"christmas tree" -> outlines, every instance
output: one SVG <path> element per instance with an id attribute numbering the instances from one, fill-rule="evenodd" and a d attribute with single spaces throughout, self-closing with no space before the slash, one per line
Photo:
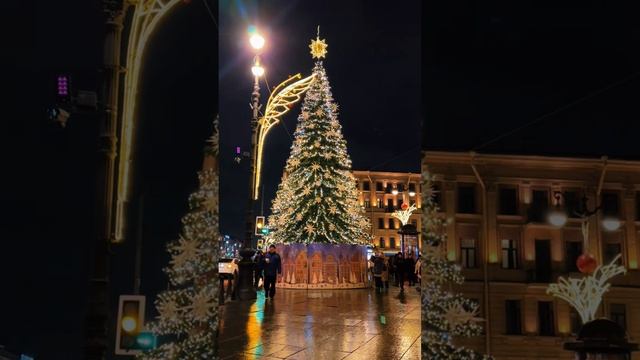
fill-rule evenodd
<path id="1" fill-rule="evenodd" d="M 170 266 L 164 269 L 169 278 L 169 289 L 159 294 L 155 304 L 159 314 L 156 321 L 149 324 L 149 328 L 164 340 L 158 348 L 145 353 L 140 358 L 145 360 L 200 359 L 217 359 L 216 341 L 218 325 L 217 311 L 218 307 L 218 262 L 219 242 L 218 219 L 218 171 L 217 166 L 218 144 L 217 119 L 214 123 L 214 133 L 206 147 L 203 168 L 199 173 L 200 186 L 189 198 L 189 212 L 182 219 L 182 232 L 178 239 L 167 246 L 171 257 Z"/>
<path id="2" fill-rule="evenodd" d="M 351 171 L 351 161 L 347 153 L 347 147 L 337 118 L 338 106 L 333 100 L 328 79 L 322 63 L 319 59 L 325 57 L 327 44 L 318 37 L 310 45 L 312 56 L 318 60 L 313 70 L 314 79 L 305 96 L 290 155 L 285 167 L 285 172 L 272 205 L 272 214 L 269 218 L 270 235 L 266 239 L 267 243 L 303 243 L 366 244 L 370 237 L 368 233 L 370 225 L 359 204 L 355 178 Z"/>
<path id="3" fill-rule="evenodd" d="M 446 257 L 444 248 L 445 240 L 444 231 L 446 224 L 439 215 L 439 209 L 433 198 L 432 178 L 428 172 L 423 172 L 423 212 L 422 263 L 423 285 L 421 289 L 422 305 L 422 359 L 439 360 L 488 359 L 491 358 L 466 348 L 456 346 L 453 342 L 453 336 L 462 336 L 466 337 L 477 336 L 482 333 L 482 326 L 478 323 L 483 320 L 477 317 L 479 311 L 478 304 L 466 298 L 461 294 L 450 291 L 452 285 L 461 285 L 464 281 L 459 265 L 449 261 Z"/>

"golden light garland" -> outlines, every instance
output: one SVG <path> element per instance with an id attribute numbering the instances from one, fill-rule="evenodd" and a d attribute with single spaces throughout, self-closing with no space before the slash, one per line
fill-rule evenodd
<path id="1" fill-rule="evenodd" d="M 602 296 L 608 291 L 610 287 L 609 280 L 618 275 L 623 274 L 627 271 L 625 267 L 617 264 L 618 260 L 622 257 L 620 253 L 609 264 L 600 266 L 590 275 L 580 278 L 567 278 L 559 277 L 558 283 L 549 285 L 546 292 L 567 302 L 572 306 L 581 317 L 583 324 L 595 319 L 596 312 L 602 300 Z"/>

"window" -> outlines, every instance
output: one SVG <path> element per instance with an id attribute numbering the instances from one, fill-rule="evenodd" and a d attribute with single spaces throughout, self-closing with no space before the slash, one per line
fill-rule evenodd
<path id="1" fill-rule="evenodd" d="M 502 268 L 507 269 L 518 269 L 518 260 L 517 243 L 515 240 L 507 239 L 502 239 Z"/>
<path id="2" fill-rule="evenodd" d="M 617 255 L 622 253 L 621 243 L 607 243 L 605 244 L 604 255 L 604 264 L 609 264 Z"/>
<path id="3" fill-rule="evenodd" d="M 637 221 L 640 220 L 640 192 L 636 192 L 636 200 L 635 204 L 636 214 L 636 219 Z"/>
<path id="4" fill-rule="evenodd" d="M 400 210 L 403 203 L 403 200 L 400 198 L 398 198 L 397 201 L 397 206 Z"/>
<path id="5" fill-rule="evenodd" d="M 393 199 L 389 198 L 388 200 L 387 198 L 387 211 L 393 211 L 394 209 L 393 203 Z"/>
<path id="6" fill-rule="evenodd" d="M 410 205 L 415 205 L 416 203 L 415 199 L 411 198 L 413 199 L 410 199 L 409 204 Z"/>
<path id="7" fill-rule="evenodd" d="M 388 228 L 390 229 L 394 229 L 395 227 L 395 222 L 393 218 L 389 218 L 388 221 Z"/>
<path id="8" fill-rule="evenodd" d="M 499 214 L 504 215 L 518 215 L 518 210 L 517 189 L 512 187 L 502 187 L 499 191 Z"/>
<path id="9" fill-rule="evenodd" d="M 415 192 L 416 190 L 415 183 L 409 183 L 409 191 L 411 191 Z"/>
<path id="10" fill-rule="evenodd" d="M 576 336 L 580 330 L 582 325 L 582 321 L 581 318 L 577 312 L 573 307 L 570 307 L 569 320 L 570 318 L 570 331 L 571 335 Z"/>
<path id="11" fill-rule="evenodd" d="M 396 242 L 394 237 L 390 237 L 390 241 L 389 246 L 390 248 L 395 249 L 396 247 Z"/>
<path id="12" fill-rule="evenodd" d="M 475 185 L 462 185 L 462 184 L 458 186 L 458 196 L 457 201 L 458 209 L 457 213 L 471 214 L 476 213 L 475 194 Z"/>
<path id="13" fill-rule="evenodd" d="M 580 209 L 581 205 L 580 203 L 581 199 L 576 191 L 566 191 L 564 194 L 564 206 L 567 212 L 567 216 L 571 218 L 576 218 L 580 217 L 576 214 L 582 209 Z"/>
<path id="14" fill-rule="evenodd" d="M 625 304 L 610 304 L 610 319 L 614 322 L 618 324 L 620 326 L 626 331 L 627 327 L 626 322 L 626 308 Z"/>
<path id="15" fill-rule="evenodd" d="M 553 309 L 553 302 L 545 301 L 539 301 L 538 304 L 538 327 L 540 336 L 555 336 L 555 325 Z"/>
<path id="16" fill-rule="evenodd" d="M 403 192 L 404 190 L 404 184 L 400 183 L 399 184 L 398 182 L 397 187 L 398 192 Z"/>
<path id="17" fill-rule="evenodd" d="M 383 191 L 383 186 L 382 182 L 376 182 L 376 191 Z"/>
<path id="18" fill-rule="evenodd" d="M 413 219 L 415 220 L 411 220 L 411 224 L 417 228 L 418 224 L 417 226 L 417 220 Z"/>
<path id="19" fill-rule="evenodd" d="M 364 181 L 363 184 L 363 190 L 366 191 L 370 191 L 370 182 L 368 181 Z"/>
<path id="20" fill-rule="evenodd" d="M 601 204 L 602 208 L 602 212 L 604 216 L 619 216 L 620 212 L 619 211 L 619 197 L 617 193 L 613 192 L 606 192 L 602 194 Z"/>
<path id="21" fill-rule="evenodd" d="M 385 248 L 386 246 L 384 237 L 380 237 L 379 244 L 380 248 Z"/>
<path id="22" fill-rule="evenodd" d="M 578 272 L 577 263 L 576 263 L 578 258 L 583 252 L 582 246 L 582 242 L 574 241 L 567 241 L 565 244 L 565 271 L 570 272 Z"/>
<path id="23" fill-rule="evenodd" d="M 521 318 L 521 300 L 505 300 L 505 333 L 508 335 L 519 335 L 522 333 Z"/>
<path id="24" fill-rule="evenodd" d="M 441 186 L 438 184 L 433 184 L 433 199 L 434 203 L 438 206 L 438 208 L 442 210 L 443 209 L 442 198 Z"/>
<path id="25" fill-rule="evenodd" d="M 377 198 L 377 206 L 378 208 L 382 208 L 383 207 L 383 203 L 381 198 Z"/>
<path id="26" fill-rule="evenodd" d="M 392 191 L 392 184 L 389 182 L 387 182 L 386 189 L 385 188 L 386 193 L 391 193 Z"/>
<path id="27" fill-rule="evenodd" d="M 476 268 L 476 256 L 475 239 L 461 239 L 461 260 L 463 268 Z"/>
<path id="28" fill-rule="evenodd" d="M 384 229 L 384 219 L 382 218 L 378 218 L 378 228 L 380 229 Z"/>
<path id="29" fill-rule="evenodd" d="M 539 222 L 537 223 L 545 222 L 544 215 L 548 209 L 549 203 L 548 192 L 545 190 L 532 190 L 532 201 L 529 209 L 528 218 L 529 222 Z"/>
<path id="30" fill-rule="evenodd" d="M 364 207 L 366 208 L 370 208 L 371 206 L 370 200 L 366 199 L 368 200 L 364 200 Z"/>

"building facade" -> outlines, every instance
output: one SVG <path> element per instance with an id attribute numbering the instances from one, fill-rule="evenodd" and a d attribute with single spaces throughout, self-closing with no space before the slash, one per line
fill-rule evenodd
<path id="1" fill-rule="evenodd" d="M 409 223 L 413 224 L 420 232 L 421 224 L 421 174 L 392 172 L 353 171 L 358 182 L 359 196 L 359 201 L 368 216 L 372 226 L 371 231 L 372 242 L 376 250 L 380 250 L 389 255 L 394 254 L 401 251 L 402 236 L 398 233 L 402 225 L 399 220 L 391 216 L 393 212 L 401 208 L 403 204 L 415 205 L 416 209 L 409 218 Z M 420 233 L 415 242 L 407 240 L 405 249 L 408 253 L 417 253 L 416 249 L 420 243 Z"/>
<path id="2" fill-rule="evenodd" d="M 461 263 L 466 281 L 461 292 L 480 303 L 485 326 L 484 336 L 464 340 L 465 345 L 493 355 L 499 360 L 522 359 L 573 359 L 573 354 L 562 349 L 563 342 L 574 339 L 580 325 L 580 318 L 566 302 L 545 294 L 548 283 L 557 281 L 558 276 L 581 276 L 576 266 L 576 260 L 585 250 L 597 259 L 598 264 L 608 263 L 618 254 L 622 255 L 622 263 L 628 270 L 627 274 L 613 278 L 611 290 L 606 294 L 598 311 L 598 317 L 607 317 L 625 328 L 632 342 L 640 342 L 640 275 L 638 268 L 640 229 L 640 162 L 597 159 L 496 155 L 443 152 L 424 152 L 423 167 L 435 176 L 436 200 L 440 206 L 442 216 L 448 220 L 446 250 L 449 259 Z M 571 210 L 578 208 L 584 195 L 590 208 L 600 205 L 602 209 L 589 220 L 588 241 L 584 244 L 580 221 Z M 560 229 L 548 223 L 547 212 L 556 206 L 567 211 L 569 219 Z M 602 225 L 604 219 L 619 221 L 619 229 L 608 232 Z M 640 354 L 634 354 L 633 359 L 640 359 Z"/>

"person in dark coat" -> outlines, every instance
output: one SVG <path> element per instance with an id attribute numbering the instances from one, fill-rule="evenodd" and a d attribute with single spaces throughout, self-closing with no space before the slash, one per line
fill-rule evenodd
<path id="1" fill-rule="evenodd" d="M 254 261 L 255 265 L 254 270 L 254 287 L 258 289 L 260 279 L 263 279 L 263 283 L 264 281 L 263 274 L 265 262 L 265 257 L 262 251 L 258 249 L 254 257 Z"/>
<path id="2" fill-rule="evenodd" d="M 277 275 L 281 274 L 281 260 L 280 255 L 276 252 L 276 248 L 273 244 L 269 246 L 269 250 L 265 257 L 264 262 L 264 283 L 265 299 L 269 299 L 273 300 L 276 290 L 276 281 Z"/>
<path id="3" fill-rule="evenodd" d="M 394 263 L 395 265 L 396 280 L 399 286 L 401 291 L 404 291 L 404 285 L 406 269 L 405 260 L 403 254 L 400 252 L 398 252 L 395 257 Z"/>
<path id="4" fill-rule="evenodd" d="M 414 273 L 415 265 L 415 261 L 412 254 L 405 259 L 405 273 L 408 278 L 409 284 L 410 287 L 414 286 L 415 282 Z"/>
<path id="5" fill-rule="evenodd" d="M 376 255 L 373 259 L 374 266 L 373 267 L 373 271 L 375 282 L 376 289 L 378 292 L 382 292 L 383 286 L 382 276 L 386 266 L 383 257 L 379 255 Z"/>

